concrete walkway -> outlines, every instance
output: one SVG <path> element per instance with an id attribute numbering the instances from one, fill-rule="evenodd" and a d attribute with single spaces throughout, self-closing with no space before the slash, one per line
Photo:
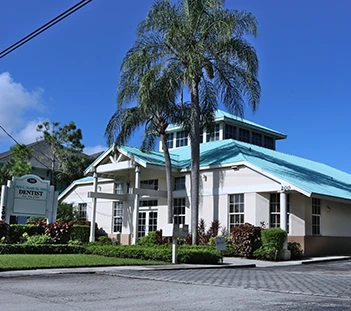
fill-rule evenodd
<path id="1" fill-rule="evenodd" d="M 165 265 L 135 266 L 119 266 L 97 267 L 68 268 L 50 269 L 17 270 L 13 271 L 0 271 L 0 278 L 47 275 L 62 274 L 83 274 L 106 273 L 112 273 L 121 270 L 174 270 L 197 269 L 224 269 L 247 268 L 253 268 L 257 267 L 262 268 L 268 268 L 306 264 L 310 264 L 324 262 L 343 260 L 350 260 L 351 256 L 331 256 L 327 257 L 317 257 L 301 260 L 273 262 L 234 257 L 224 257 L 223 264 L 215 265 L 197 265 L 193 264 Z"/>

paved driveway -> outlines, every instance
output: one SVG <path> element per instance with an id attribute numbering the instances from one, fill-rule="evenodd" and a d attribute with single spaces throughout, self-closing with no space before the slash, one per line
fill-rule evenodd
<path id="1" fill-rule="evenodd" d="M 270 292 L 288 293 L 299 295 L 310 295 L 339 298 L 351 299 L 351 261 L 338 261 L 336 262 L 291 266 L 286 267 L 264 268 L 234 269 L 177 270 L 161 271 L 122 271 L 112 274 L 126 277 L 192 284 L 197 284 L 222 287 L 251 289 Z"/>
<path id="2" fill-rule="evenodd" d="M 115 310 L 131 311 L 136 310 L 151 311 L 160 310 L 261 310 L 351 310 L 351 261 L 285 267 L 238 269 L 169 270 L 118 270 L 93 274 L 70 274 L 58 275 L 52 274 L 21 277 L 14 277 L 0 278 L 0 296 L 1 310 L 12 311 L 18 310 L 35 311 L 43 311 L 82 310 L 86 311 Z"/>

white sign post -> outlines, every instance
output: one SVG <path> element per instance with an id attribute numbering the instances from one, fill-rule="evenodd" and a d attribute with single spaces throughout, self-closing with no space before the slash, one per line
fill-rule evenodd
<path id="1" fill-rule="evenodd" d="M 172 263 L 174 264 L 178 263 L 176 262 L 177 252 L 177 237 L 185 237 L 187 236 L 189 231 L 188 229 L 188 225 L 184 225 L 180 224 L 179 225 L 173 224 L 164 224 L 162 228 L 163 232 L 162 233 L 163 236 L 168 237 L 172 237 Z"/>
<path id="2" fill-rule="evenodd" d="M 7 185 L 2 187 L 1 199 L 2 219 L 9 223 L 10 215 L 20 216 L 24 216 L 47 217 L 47 224 L 56 221 L 57 199 L 57 193 L 54 192 L 54 187 L 50 186 L 50 182 L 46 180 L 43 180 L 39 177 L 35 175 L 26 175 L 21 177 L 13 177 L 11 182 L 10 180 Z"/>

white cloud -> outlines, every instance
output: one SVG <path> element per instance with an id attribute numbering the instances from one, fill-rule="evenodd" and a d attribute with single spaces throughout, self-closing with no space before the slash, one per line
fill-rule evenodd
<path id="1" fill-rule="evenodd" d="M 104 151 L 108 148 L 107 147 L 100 145 L 95 145 L 97 146 L 88 147 L 84 148 L 84 151 L 83 152 L 89 155 L 94 154 L 99 152 Z"/>
<path id="2" fill-rule="evenodd" d="M 23 144 L 28 144 L 37 141 L 38 139 L 41 135 L 42 134 L 36 131 L 37 125 L 43 123 L 44 121 L 48 121 L 49 120 L 40 119 L 36 119 L 38 120 L 33 120 L 28 122 L 23 129 L 18 132 L 15 135 L 18 141 Z"/>
<path id="3" fill-rule="evenodd" d="M 26 117 L 26 113 L 32 113 L 36 111 L 40 111 L 43 109 L 42 100 L 43 89 L 38 89 L 33 91 L 29 91 L 24 88 L 21 83 L 15 82 L 9 72 L 0 73 L 0 125 L 5 128 L 8 133 L 12 134 L 20 132 L 22 136 L 27 140 L 30 136 L 33 137 L 33 134 L 25 134 L 25 129 L 29 130 L 33 125 L 34 120 L 28 122 L 28 118 Z M 8 138 L 3 131 L 0 131 L 0 140 L 8 142 Z"/>

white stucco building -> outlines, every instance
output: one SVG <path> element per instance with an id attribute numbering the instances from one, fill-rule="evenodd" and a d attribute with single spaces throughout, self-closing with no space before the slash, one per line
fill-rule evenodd
<path id="1" fill-rule="evenodd" d="M 223 227 L 228 229 L 246 222 L 259 226 L 264 223 L 268 227 L 287 227 L 289 241 L 300 242 L 306 255 L 351 253 L 351 175 L 320 163 L 276 151 L 276 140 L 285 139 L 287 135 L 236 117 L 219 110 L 216 114 L 216 127 L 213 136 L 208 135 L 205 128 L 202 137 L 200 164 L 201 178 L 199 219 L 203 218 L 208 223 L 217 218 Z M 80 210 L 81 214 L 91 221 L 94 198 L 96 198 L 96 223 L 111 236 L 115 236 L 124 244 L 129 244 L 149 232 L 160 228 L 167 222 L 166 185 L 163 151 L 155 151 L 146 154 L 136 147 L 122 146 L 116 149 L 112 147 L 105 151 L 86 171 L 87 177 L 73 183 L 58 197 L 62 201 L 75 204 Z M 174 180 L 174 223 L 191 224 L 190 214 L 190 152 L 189 139 L 179 126 L 169 126 L 168 142 L 171 152 Z M 94 192 L 94 175 L 97 182 Z"/>

